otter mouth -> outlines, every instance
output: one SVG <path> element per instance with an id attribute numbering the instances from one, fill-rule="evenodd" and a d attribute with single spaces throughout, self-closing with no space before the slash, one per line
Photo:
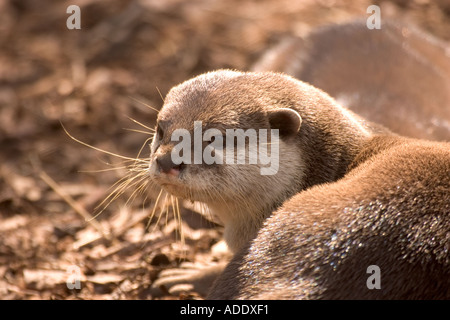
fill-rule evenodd
<path id="1" fill-rule="evenodd" d="M 169 181 L 165 180 L 163 181 L 158 181 L 158 185 L 166 191 L 171 194 L 178 197 L 185 198 L 188 193 L 189 195 L 189 188 L 182 184 L 178 181 Z"/>
<path id="2" fill-rule="evenodd" d="M 184 175 L 184 169 L 185 165 L 173 166 L 162 171 L 161 164 L 155 161 L 150 167 L 150 171 L 152 171 L 152 166 L 159 166 L 159 170 L 156 170 L 150 173 L 150 179 L 152 180 L 160 187 L 165 191 L 174 196 L 180 198 L 193 201 L 201 201 L 200 199 L 205 192 L 202 192 L 193 186 L 191 184 L 189 180 Z"/>

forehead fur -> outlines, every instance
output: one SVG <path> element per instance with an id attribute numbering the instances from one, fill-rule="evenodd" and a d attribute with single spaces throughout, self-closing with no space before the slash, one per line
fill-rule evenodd
<path id="1" fill-rule="evenodd" d="M 299 85 L 286 76 L 274 73 L 248 73 L 226 70 L 220 70 L 201 75 L 172 88 L 166 97 L 164 106 L 159 115 L 159 120 L 168 121 L 175 126 L 191 129 L 194 121 L 202 121 L 211 125 L 215 124 L 229 127 L 244 128 L 262 128 L 268 126 L 266 112 L 272 108 L 286 107 L 296 103 L 297 97 L 292 96 L 292 86 Z"/>

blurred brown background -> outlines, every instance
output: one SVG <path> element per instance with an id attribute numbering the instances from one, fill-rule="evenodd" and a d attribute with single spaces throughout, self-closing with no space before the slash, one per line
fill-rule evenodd
<path id="1" fill-rule="evenodd" d="M 315 26 L 369 16 L 365 11 L 370 4 L 380 5 L 382 19 L 390 17 L 410 22 L 443 39 L 450 40 L 450 2 L 446 0 L 382 1 L 320 0 L 315 1 L 271 0 L 252 1 L 174 0 L 72 0 L 68 1 L 0 0 L 0 299 L 82 299 L 179 298 L 166 295 L 156 297 L 149 288 L 160 270 L 167 267 L 175 267 L 183 261 L 212 261 L 209 248 L 220 239 L 220 231 L 189 210 L 183 211 L 186 242 L 182 244 L 173 215 L 169 214 L 147 226 L 149 214 L 153 205 L 152 195 L 139 195 L 126 204 L 132 190 L 112 203 L 97 219 L 101 227 L 115 234 L 111 242 L 102 239 L 92 224 L 85 221 L 64 196 L 69 196 L 94 216 L 95 208 L 110 192 L 109 187 L 126 174 L 126 170 L 101 171 L 121 164 L 121 160 L 86 147 L 70 139 L 61 124 L 75 137 L 93 146 L 133 158 L 149 136 L 128 129 L 146 130 L 128 119 L 132 118 L 153 128 L 156 113 L 137 100 L 160 109 L 163 97 L 172 86 L 203 72 L 220 68 L 248 69 L 263 52 L 285 35 L 294 34 L 301 35 Z M 81 8 L 81 30 L 67 30 L 67 6 L 74 4 Z M 82 281 L 80 290 L 69 290 L 66 285 L 70 265 L 79 268 Z M 200 298 L 194 291 L 181 298 Z M 52 185 L 45 181 L 46 174 L 56 182 Z M 149 148 L 144 146 L 142 157 L 148 156 Z"/>

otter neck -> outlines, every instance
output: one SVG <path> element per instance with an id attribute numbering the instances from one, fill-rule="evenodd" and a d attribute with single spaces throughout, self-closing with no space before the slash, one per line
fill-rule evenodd
<path id="1" fill-rule="evenodd" d="M 254 238 L 261 227 L 265 219 L 270 216 L 270 215 L 276 206 L 268 205 L 262 205 L 258 207 L 247 208 L 239 204 L 234 206 L 221 203 L 207 205 L 209 208 L 212 214 L 218 218 L 224 227 L 224 238 L 230 250 L 235 253 L 241 248 L 250 240 Z"/>
<path id="2" fill-rule="evenodd" d="M 371 131 L 361 131 L 360 124 L 353 124 L 348 126 L 334 127 L 331 129 L 326 126 L 321 127 L 315 123 L 311 124 L 306 120 L 303 125 L 298 137 L 305 163 L 305 171 L 303 185 L 305 189 L 315 185 L 335 181 L 345 175 L 349 170 L 350 166 L 365 144 L 371 139 L 372 135 Z"/>

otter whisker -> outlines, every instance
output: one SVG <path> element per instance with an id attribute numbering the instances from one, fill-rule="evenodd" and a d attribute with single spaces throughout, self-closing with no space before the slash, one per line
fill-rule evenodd
<path id="1" fill-rule="evenodd" d="M 180 223 L 181 217 L 178 216 L 177 211 L 175 207 L 175 197 L 171 195 L 170 198 L 170 202 L 174 216 L 175 221 L 177 226 L 177 231 L 181 232 L 181 221 Z M 180 232 L 180 236 L 181 238 L 181 234 Z"/>
<path id="2" fill-rule="evenodd" d="M 110 155 L 123 159 L 128 160 L 135 160 L 135 158 L 128 157 L 124 156 L 105 150 L 102 149 L 88 144 L 76 138 L 69 133 L 66 129 L 62 123 L 61 124 L 61 125 L 66 134 L 73 140 L 85 146 L 97 151 Z"/>
<path id="3" fill-rule="evenodd" d="M 84 173 L 99 173 L 115 171 L 120 170 L 127 169 L 127 166 L 119 166 L 121 167 L 116 167 L 104 169 L 94 170 L 80 170 L 77 172 Z"/>
<path id="4" fill-rule="evenodd" d="M 155 214 L 158 207 L 158 206 L 161 196 L 163 193 L 164 192 L 163 189 L 161 189 L 155 201 L 153 209 L 149 217 L 149 220 L 145 228 L 147 231 L 153 219 Z M 159 219 L 158 220 L 159 222 Z"/>
<path id="5" fill-rule="evenodd" d="M 151 131 L 153 134 L 155 131 L 155 129 L 151 127 L 149 127 L 134 119 L 130 117 L 128 117 L 128 119 L 141 126 L 146 129 Z"/>
<path id="6" fill-rule="evenodd" d="M 102 202 L 95 207 L 95 211 L 100 210 L 98 209 L 102 208 L 95 216 L 95 218 L 99 216 L 111 203 L 113 201 L 121 194 L 125 188 L 125 186 L 126 182 L 129 178 L 127 174 L 126 176 L 120 179 L 113 184 L 110 188 L 111 189 L 115 187 L 113 191 L 108 194 L 108 196 L 103 199 Z"/>
<path id="7" fill-rule="evenodd" d="M 158 92 L 161 98 L 163 103 L 165 102 L 165 100 L 161 92 L 157 86 L 156 89 Z"/>
<path id="8" fill-rule="evenodd" d="M 130 128 L 122 128 L 125 130 L 138 133 L 149 135 L 154 135 L 154 132 L 148 132 L 143 130 L 139 130 Z"/>
<path id="9" fill-rule="evenodd" d="M 169 195 L 166 191 L 163 206 L 163 208 L 160 215 L 157 220 L 156 225 L 158 225 L 162 215 L 163 214 L 165 213 L 166 215 L 167 216 L 169 212 L 169 208 L 168 201 Z"/>
<path id="10" fill-rule="evenodd" d="M 139 158 L 145 146 L 147 145 L 148 141 L 152 140 L 153 138 L 154 137 L 149 137 L 151 138 L 146 139 L 139 150 L 138 155 L 137 153 L 136 159 L 140 159 Z M 148 162 L 148 158 L 147 161 L 145 163 L 147 166 Z M 136 162 L 138 162 L 137 160 Z"/>
<path id="11" fill-rule="evenodd" d="M 134 199 L 141 189 L 143 184 L 142 183 L 144 180 L 146 178 L 141 176 L 140 179 L 132 184 L 130 184 L 127 188 L 135 186 L 139 184 L 140 184 L 140 187 L 135 188 L 134 190 L 126 202 L 125 205 L 128 205 L 131 200 Z M 144 185 L 145 187 L 145 184 Z"/>
<path id="12" fill-rule="evenodd" d="M 179 218 L 179 229 L 181 241 L 182 244 L 185 244 L 185 239 L 184 232 L 182 226 L 182 220 L 181 213 L 179 205 L 179 201 L 178 197 L 175 197 L 175 202 L 177 214 Z"/>
<path id="13" fill-rule="evenodd" d="M 140 100 L 134 97 L 130 96 L 127 96 L 130 98 L 136 102 L 137 102 L 152 110 L 156 112 L 159 112 L 159 110 Z"/>
<path id="14" fill-rule="evenodd" d="M 94 209 L 97 210 L 103 206 L 101 210 L 95 217 L 102 213 L 110 204 L 124 193 L 128 188 L 133 186 L 142 181 L 145 176 L 146 172 L 142 172 L 135 174 L 131 170 L 126 176 L 120 179 L 109 188 L 116 188 Z M 141 178 L 136 182 L 135 180 Z"/>

